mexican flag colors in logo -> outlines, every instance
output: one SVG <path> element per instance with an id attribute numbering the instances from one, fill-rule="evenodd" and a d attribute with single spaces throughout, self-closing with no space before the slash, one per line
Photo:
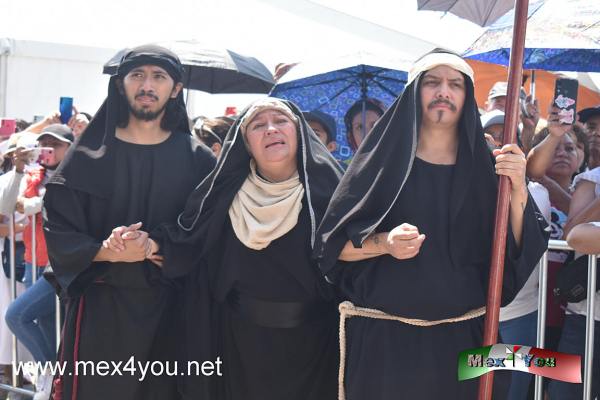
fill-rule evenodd
<path id="1" fill-rule="evenodd" d="M 475 378 L 491 371 L 500 370 L 510 370 L 527 372 L 549 378 L 572 383 L 581 383 L 581 356 L 577 355 L 556 352 L 528 346 L 497 344 L 496 345 L 467 350 L 460 353 L 458 360 L 458 377 L 459 381 Z"/>

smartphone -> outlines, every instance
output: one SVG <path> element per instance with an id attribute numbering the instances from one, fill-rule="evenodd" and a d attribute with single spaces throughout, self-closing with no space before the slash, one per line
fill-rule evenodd
<path id="1" fill-rule="evenodd" d="M 60 97 L 60 100 L 59 107 L 61 123 L 66 124 L 67 124 L 69 120 L 72 116 L 73 110 L 73 98 L 71 97 Z"/>
<path id="2" fill-rule="evenodd" d="M 16 120 L 14 119 L 13 119 L 4 118 L 0 119 L 0 138 L 6 138 L 13 134 L 16 130 Z"/>
<path id="3" fill-rule="evenodd" d="M 559 121 L 564 124 L 572 124 L 575 122 L 577 101 L 578 81 L 574 79 L 560 78 L 556 80 L 554 96 L 554 105 L 560 109 L 558 114 L 559 116 Z"/>
<path id="4" fill-rule="evenodd" d="M 53 166 L 55 162 L 54 151 L 54 149 L 49 147 L 44 147 L 39 149 L 39 156 L 37 162 L 40 164 Z"/>
<path id="5" fill-rule="evenodd" d="M 521 109 L 521 113 L 527 118 L 531 118 L 531 114 L 529 112 L 527 105 L 528 105 L 527 96 L 524 90 L 521 90 L 520 93 L 519 97 L 519 101 Z"/>

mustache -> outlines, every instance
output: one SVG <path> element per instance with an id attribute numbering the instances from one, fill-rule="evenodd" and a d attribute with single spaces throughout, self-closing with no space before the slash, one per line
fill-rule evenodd
<path id="1" fill-rule="evenodd" d="M 444 99 L 435 99 L 437 100 L 433 100 L 428 106 L 428 109 L 430 109 L 440 104 L 444 104 L 448 106 L 451 110 L 452 111 L 457 111 L 457 107 L 452 103 L 448 100 Z"/>
<path id="2" fill-rule="evenodd" d="M 137 99 L 140 97 L 149 97 L 157 101 L 159 100 L 158 96 L 157 96 L 152 92 L 148 92 L 144 90 L 142 90 L 134 97 Z"/>

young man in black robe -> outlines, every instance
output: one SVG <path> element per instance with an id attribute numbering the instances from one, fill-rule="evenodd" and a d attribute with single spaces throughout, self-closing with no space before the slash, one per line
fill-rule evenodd
<path id="1" fill-rule="evenodd" d="M 463 59 L 451 53 L 435 51 L 416 62 L 404 92 L 383 116 L 360 147 L 334 195 L 318 231 L 316 251 L 322 271 L 330 281 L 336 283 L 349 303 L 343 307 L 341 337 L 346 346 L 342 359 L 341 397 L 349 400 L 428 399 L 476 399 L 477 380 L 457 382 L 458 352 L 482 345 L 482 315 L 486 297 L 497 190 L 497 174 L 508 176 L 511 182 L 510 223 L 506 253 L 503 298 L 506 305 L 523 285 L 546 248 L 547 240 L 546 225 L 527 192 L 525 181 L 525 156 L 515 144 L 507 145 L 491 154 L 486 145 L 473 92 L 473 71 Z M 358 308 L 361 315 L 345 320 L 344 315 L 353 315 Z"/>
<path id="2" fill-rule="evenodd" d="M 210 151 L 191 136 L 182 95 L 182 66 L 177 56 L 164 48 L 148 45 L 135 48 L 124 56 L 115 76 L 111 77 L 107 98 L 94 119 L 75 145 L 47 187 L 44 226 L 50 261 L 67 308 L 58 359 L 66 363 L 66 372 L 54 378 L 53 399 L 121 399 L 125 400 L 178 399 L 174 370 L 174 319 L 177 314 L 174 305 L 174 284 L 163 276 L 160 268 L 147 260 L 146 237 L 130 240 L 118 253 L 102 245 L 116 227 L 124 225 L 152 229 L 162 223 L 174 220 L 184 205 L 188 195 L 214 167 L 215 159 Z M 85 370 L 81 362 L 88 362 Z"/>

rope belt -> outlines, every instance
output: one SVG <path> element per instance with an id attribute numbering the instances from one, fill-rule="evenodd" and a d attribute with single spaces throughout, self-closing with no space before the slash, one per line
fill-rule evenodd
<path id="1" fill-rule="evenodd" d="M 346 359 L 346 331 L 345 327 L 347 318 L 358 316 L 360 317 L 384 320 L 396 321 L 415 326 L 426 327 L 433 326 L 445 323 L 453 323 L 460 322 L 476 318 L 485 314 L 485 307 L 471 310 L 464 314 L 458 317 L 432 321 L 417 319 L 406 318 L 399 316 L 388 314 L 382 311 L 375 309 L 358 307 L 346 300 L 339 305 L 340 317 L 339 337 L 340 345 L 339 387 L 338 391 L 339 395 L 339 400 L 345 400 L 344 378 Z"/>

